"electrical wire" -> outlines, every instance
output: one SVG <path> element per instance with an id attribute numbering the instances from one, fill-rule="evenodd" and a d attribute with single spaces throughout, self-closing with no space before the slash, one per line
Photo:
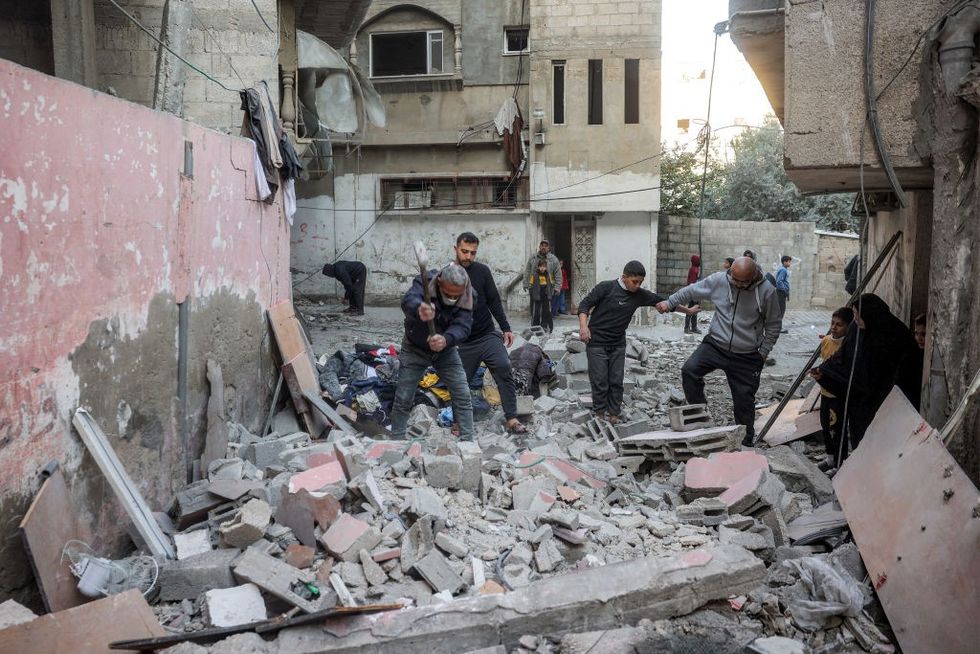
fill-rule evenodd
<path id="1" fill-rule="evenodd" d="M 256 0 L 251 0 L 251 3 L 260 19 L 267 29 L 271 32 L 275 33 L 275 30 L 271 27 L 262 14 L 260 10 L 255 1 Z"/>
<path id="2" fill-rule="evenodd" d="M 710 121 L 713 92 L 713 86 L 716 68 L 717 47 L 720 36 L 724 32 L 721 28 L 727 29 L 727 21 L 714 25 L 714 41 L 711 72 L 709 86 L 705 124 L 701 131 L 704 131 L 704 159 L 701 183 L 698 217 L 698 254 L 699 260 L 703 260 L 703 230 L 704 208 L 710 151 L 711 133 Z M 703 267 L 699 265 L 698 270 L 699 279 Z M 701 137 L 699 132 L 698 140 L 700 145 Z"/>
<path id="3" fill-rule="evenodd" d="M 866 23 L 864 53 L 864 83 L 868 122 L 877 154 L 893 192 L 896 196 L 897 201 L 901 207 L 907 206 L 907 199 L 893 167 L 880 130 L 877 113 L 877 100 L 875 91 L 873 67 L 873 48 L 876 0 L 866 0 Z"/>
<path id="4" fill-rule="evenodd" d="M 944 20 L 951 15 L 968 4 L 970 0 L 962 0 L 948 9 L 922 32 L 909 54 L 903 63 L 879 92 L 876 99 L 880 100 L 909 64 L 920 46 L 930 32 Z"/>
<path id="5" fill-rule="evenodd" d="M 242 89 L 233 89 L 228 87 L 208 73 L 202 69 L 191 63 L 173 50 L 147 28 L 136 18 L 128 12 L 114 0 L 108 0 L 108 2 L 118 9 L 122 13 L 141 30 L 162 47 L 183 63 L 228 92 L 241 93 Z"/>

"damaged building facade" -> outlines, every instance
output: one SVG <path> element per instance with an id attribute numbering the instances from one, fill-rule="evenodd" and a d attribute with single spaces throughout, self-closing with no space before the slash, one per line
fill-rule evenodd
<path id="1" fill-rule="evenodd" d="M 6 133 L 0 159 L 0 507 L 2 523 L 16 526 L 42 481 L 40 472 L 50 460 L 60 462 L 74 506 L 91 531 L 83 536 L 109 552 L 127 540 L 118 508 L 71 427 L 71 411 L 86 406 L 149 501 L 159 507 L 184 484 L 203 445 L 209 384 L 207 360 L 220 362 L 227 416 L 256 428 L 264 418 L 275 383 L 275 365 L 264 312 L 290 296 L 289 228 L 279 196 L 265 203 L 257 196 L 253 144 L 237 136 L 243 119 L 238 89 L 265 84 L 284 119 L 295 114 L 295 48 L 297 28 L 342 47 L 367 10 L 369 1 L 319 2 L 259 0 L 246 11 L 225 1 L 103 0 L 27 3 L 6 0 L 0 3 L 0 110 Z M 31 568 L 19 538 L 7 537 L 0 543 L 0 598 L 37 599 Z M 164 38 L 177 53 L 214 79 L 209 81 L 160 50 L 150 34 Z M 146 28 L 145 33 L 123 11 Z"/>
<path id="2" fill-rule="evenodd" d="M 520 0 L 485 3 L 436 0 L 414 3 L 374 1 L 345 55 L 368 77 L 384 103 L 386 127 L 370 127 L 355 135 L 332 134 L 332 168 L 297 188 L 299 206 L 292 234 L 293 266 L 310 274 L 335 258 L 364 261 L 370 273 L 368 300 L 392 301 L 401 296 L 417 269 L 410 242 L 420 237 L 431 252 L 449 261 L 455 234 L 470 230 L 482 237 L 481 258 L 491 266 L 499 287 L 509 294 L 519 293 L 524 264 L 542 238 L 548 238 L 570 273 L 573 299 L 581 297 L 599 280 L 614 277 L 631 257 L 652 263 L 656 258 L 659 199 L 659 158 L 651 157 L 637 163 L 637 143 L 659 152 L 660 94 L 660 3 Z M 312 295 L 334 294 L 334 283 L 317 274 L 298 289 Z M 647 277 L 653 286 L 655 269 Z"/>
<path id="3" fill-rule="evenodd" d="M 804 194 L 864 190 L 869 214 L 862 250 L 866 268 L 895 234 L 902 232 L 895 251 L 874 290 L 907 325 L 919 314 L 927 314 L 928 328 L 922 384 L 922 415 L 931 425 L 943 425 L 963 396 L 980 366 L 980 262 L 975 254 L 980 241 L 977 198 L 977 89 L 972 65 L 980 11 L 976 2 L 928 1 L 911 3 L 830 1 L 819 3 L 783 2 L 779 0 L 733 0 L 729 3 L 731 36 L 757 74 L 785 130 L 785 169 Z M 971 408 L 961 434 L 949 447 L 975 483 L 980 477 L 980 410 Z"/>

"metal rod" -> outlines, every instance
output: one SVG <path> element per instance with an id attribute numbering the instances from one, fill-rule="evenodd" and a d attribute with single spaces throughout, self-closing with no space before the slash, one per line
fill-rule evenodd
<path id="1" fill-rule="evenodd" d="M 182 302 L 178 304 L 178 344 L 177 380 L 178 426 L 179 434 L 182 450 L 182 460 L 187 483 L 193 482 L 189 460 L 189 453 L 188 396 L 189 320 L 189 297 Z"/>
<path id="2" fill-rule="evenodd" d="M 781 400 L 775 411 L 771 414 L 768 421 L 753 441 L 753 445 L 763 439 L 771 428 L 819 356 L 820 352 L 819 345 L 813 353 Z M 851 306 L 855 304 L 869 282 L 874 276 L 885 261 L 904 233 L 900 230 L 894 234 L 879 254 L 874 263 L 863 278 L 845 306 Z"/>

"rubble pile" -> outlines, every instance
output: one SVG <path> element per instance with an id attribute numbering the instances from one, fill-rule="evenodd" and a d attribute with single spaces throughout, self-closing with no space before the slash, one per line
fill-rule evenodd
<path id="1" fill-rule="evenodd" d="M 539 581 L 644 558 L 689 554 L 698 565 L 711 558 L 712 547 L 748 551 L 769 568 L 763 583 L 681 619 L 650 622 L 615 630 L 616 643 L 687 637 L 679 629 L 711 631 L 700 642 L 759 643 L 756 651 L 847 651 L 894 651 L 863 610 L 872 597 L 861 583 L 865 575 L 855 547 L 845 544 L 846 522 L 840 520 L 829 479 L 808 456 L 808 446 L 801 441 L 771 449 L 740 449 L 744 427 L 716 424 L 712 417 L 731 415 L 722 377 L 709 377 L 709 396 L 721 406 L 687 406 L 671 380 L 694 344 L 630 337 L 627 353 L 627 421 L 615 425 L 590 415 L 584 345 L 573 332 L 551 335 L 528 333 L 526 338 L 553 362 L 556 379 L 522 401 L 532 406 L 528 435 L 505 434 L 500 408 L 479 424 L 474 442 L 459 442 L 439 420 L 440 407 L 416 405 L 410 420 L 411 440 L 395 441 L 334 428 L 317 440 L 301 430 L 290 407 L 275 415 L 268 435 L 260 436 L 233 422 L 227 425 L 227 452 L 207 464 L 206 477 L 182 489 L 158 521 L 173 541 L 177 559 L 158 558 L 159 576 L 151 603 L 162 626 L 171 634 L 247 624 L 284 614 L 313 613 L 328 607 L 396 604 L 405 607 L 431 607 L 472 598 L 515 593 Z M 584 651 L 601 634 L 531 633 L 521 638 L 516 651 Z"/>

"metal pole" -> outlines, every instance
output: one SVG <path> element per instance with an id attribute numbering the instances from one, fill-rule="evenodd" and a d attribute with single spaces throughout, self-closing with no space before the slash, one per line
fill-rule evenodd
<path id="1" fill-rule="evenodd" d="M 753 445 L 763 439 L 788 403 L 819 356 L 820 350 L 819 345 L 810 357 L 805 365 L 783 397 L 776 409 L 770 416 L 768 421 L 753 441 Z M 904 232 L 897 231 L 879 254 L 872 266 L 861 280 L 854 293 L 845 305 L 850 306 L 855 304 L 869 282 L 888 257 L 891 251 L 896 245 Z"/>

